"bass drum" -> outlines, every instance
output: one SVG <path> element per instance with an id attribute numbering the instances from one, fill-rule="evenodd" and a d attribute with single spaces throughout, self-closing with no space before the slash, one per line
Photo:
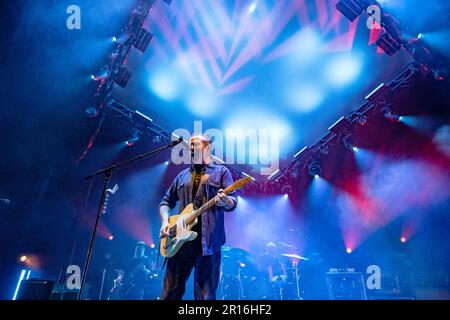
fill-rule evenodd
<path id="1" fill-rule="evenodd" d="M 257 278 L 252 280 L 247 284 L 245 292 L 245 298 L 248 300 L 275 300 L 275 294 L 274 289 L 272 285 L 268 280 L 261 278 Z"/>

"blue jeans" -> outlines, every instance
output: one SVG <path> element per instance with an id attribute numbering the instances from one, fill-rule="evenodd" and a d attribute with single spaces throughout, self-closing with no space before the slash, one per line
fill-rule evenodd
<path id="1" fill-rule="evenodd" d="M 168 259 L 164 281 L 163 285 L 162 300 L 181 300 L 185 292 L 185 285 L 194 267 L 194 295 L 196 300 L 215 300 L 220 274 L 221 254 L 221 250 L 211 255 L 203 256 L 200 243 L 196 240 L 186 243 L 174 257 Z"/>

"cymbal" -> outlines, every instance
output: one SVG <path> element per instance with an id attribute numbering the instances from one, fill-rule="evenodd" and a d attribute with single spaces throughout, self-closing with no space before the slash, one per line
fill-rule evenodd
<path id="1" fill-rule="evenodd" d="M 226 256 L 250 256 L 250 253 L 245 250 L 240 248 L 228 247 L 224 247 L 223 246 L 222 251 Z"/>
<path id="2" fill-rule="evenodd" d="M 274 276 L 270 278 L 270 281 L 273 282 L 281 281 L 285 281 L 287 280 L 287 276 L 285 275 L 277 275 L 279 276 Z"/>
<path id="3" fill-rule="evenodd" d="M 289 258 L 291 258 L 301 260 L 307 260 L 305 261 L 311 260 L 305 257 L 300 256 L 296 254 L 292 254 L 286 253 L 281 255 Z"/>
<path id="4" fill-rule="evenodd" d="M 236 262 L 241 263 L 250 264 L 254 262 L 252 257 L 250 253 L 245 250 L 240 248 L 228 247 L 223 247 L 222 250 L 223 253 L 222 258 L 223 256 L 225 262 Z"/>
<path id="5" fill-rule="evenodd" d="M 280 246 L 292 249 L 297 249 L 297 247 L 293 245 L 288 243 L 282 242 L 279 241 L 278 243 Z"/>

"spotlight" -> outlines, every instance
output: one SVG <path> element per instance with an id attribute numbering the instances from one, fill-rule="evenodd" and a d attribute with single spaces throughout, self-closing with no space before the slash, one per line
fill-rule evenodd
<path id="1" fill-rule="evenodd" d="M 115 35 L 111 37 L 111 42 L 114 43 L 123 43 L 128 40 L 129 36 L 127 32 L 124 30 L 122 30 L 119 34 L 115 34 Z"/>
<path id="2" fill-rule="evenodd" d="M 155 244 L 153 242 L 151 245 L 150 243 L 150 248 L 153 248 L 151 249 L 155 248 Z"/>
<path id="3" fill-rule="evenodd" d="M 90 78 L 95 81 L 101 81 L 107 79 L 110 75 L 110 71 L 108 66 L 106 65 L 100 69 L 100 70 L 95 73 L 91 74 Z"/>
<path id="4" fill-rule="evenodd" d="M 108 240 L 112 241 L 114 239 L 113 235 L 110 235 L 108 238 Z"/>
<path id="5" fill-rule="evenodd" d="M 349 254 L 353 253 L 352 252 L 352 248 L 348 247 L 347 249 L 346 247 L 346 252 Z"/>
<path id="6" fill-rule="evenodd" d="M 285 197 L 288 197 L 288 194 L 292 193 L 292 189 L 290 184 L 288 184 L 283 186 L 282 185 L 281 191 L 282 195 L 283 193 Z"/>
<path id="7" fill-rule="evenodd" d="M 407 241 L 406 237 L 402 236 L 401 238 L 400 236 L 400 242 L 404 243 L 408 242 Z"/>
<path id="8" fill-rule="evenodd" d="M 354 141 L 353 136 L 350 132 L 343 137 L 343 140 L 342 140 L 345 147 L 346 148 L 350 150 L 357 151 L 357 149 L 354 144 Z"/>
<path id="9" fill-rule="evenodd" d="M 438 68 L 433 70 L 433 75 L 435 80 L 442 81 L 446 80 L 448 78 L 449 70 L 447 69 L 442 68 Z"/>
<path id="10" fill-rule="evenodd" d="M 248 13 L 253 13 L 256 9 L 256 4 L 254 1 L 249 7 L 248 11 L 250 12 Z"/>
<path id="11" fill-rule="evenodd" d="M 25 255 L 23 255 L 18 259 L 22 262 L 26 262 L 28 259 L 29 258 Z"/>
<path id="12" fill-rule="evenodd" d="M 449 63 L 448 59 L 441 55 L 436 52 L 431 52 L 424 40 L 425 40 L 423 34 L 419 34 L 418 39 L 413 39 L 409 41 L 409 45 L 412 50 L 413 57 L 418 61 L 430 67 L 434 76 L 435 80 L 441 81 L 446 79 L 448 77 L 449 71 L 448 67 Z"/>
<path id="13" fill-rule="evenodd" d="M 142 28 L 140 28 L 137 34 L 135 41 L 133 45 L 134 47 L 142 52 L 144 52 L 147 48 L 153 36 L 153 34 L 146 30 Z"/>
<path id="14" fill-rule="evenodd" d="M 321 172 L 321 167 L 318 161 L 312 161 L 309 165 L 308 170 L 309 174 L 314 177 L 316 177 L 320 176 Z"/>
<path id="15" fill-rule="evenodd" d="M 134 145 L 140 138 L 142 135 L 142 131 L 141 131 L 137 129 L 133 129 L 133 131 L 131 137 L 125 141 L 125 144 L 130 147 Z"/>
<path id="16" fill-rule="evenodd" d="M 363 115 L 359 116 L 357 119 L 358 123 L 362 126 L 366 125 L 368 120 L 367 116 Z"/>
<path id="17" fill-rule="evenodd" d="M 364 2 L 365 1 L 351 0 L 341 0 L 343 1 L 339 1 L 336 5 L 336 9 L 340 12 L 348 19 L 352 22 L 364 11 L 366 6 Z"/>
<path id="18" fill-rule="evenodd" d="M 90 106 L 86 108 L 85 112 L 88 116 L 93 118 L 97 116 L 99 113 L 99 109 L 97 107 L 93 106 Z"/>
<path id="19" fill-rule="evenodd" d="M 401 119 L 400 115 L 397 114 L 392 111 L 392 109 L 391 105 L 389 105 L 384 108 L 383 113 L 384 117 L 391 122 L 396 123 L 400 122 L 401 120 Z"/>
<path id="20" fill-rule="evenodd" d="M 383 50 L 388 56 L 391 56 L 401 49 L 401 42 L 396 39 L 388 33 L 385 33 L 384 35 L 379 38 L 376 42 L 377 46 Z"/>
<path id="21" fill-rule="evenodd" d="M 165 165 L 169 165 L 169 161 L 165 161 Z"/>

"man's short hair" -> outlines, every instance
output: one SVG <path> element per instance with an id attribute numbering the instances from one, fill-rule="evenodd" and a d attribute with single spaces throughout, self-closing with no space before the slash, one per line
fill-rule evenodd
<path id="1" fill-rule="evenodd" d="M 210 136 L 208 135 L 192 135 L 189 142 L 190 144 L 195 141 L 198 142 L 204 142 L 208 144 L 211 144 L 212 142 L 212 140 Z"/>
<path id="2" fill-rule="evenodd" d="M 139 241 L 136 243 L 136 247 L 144 247 L 145 248 L 147 246 L 145 242 L 143 241 Z"/>

